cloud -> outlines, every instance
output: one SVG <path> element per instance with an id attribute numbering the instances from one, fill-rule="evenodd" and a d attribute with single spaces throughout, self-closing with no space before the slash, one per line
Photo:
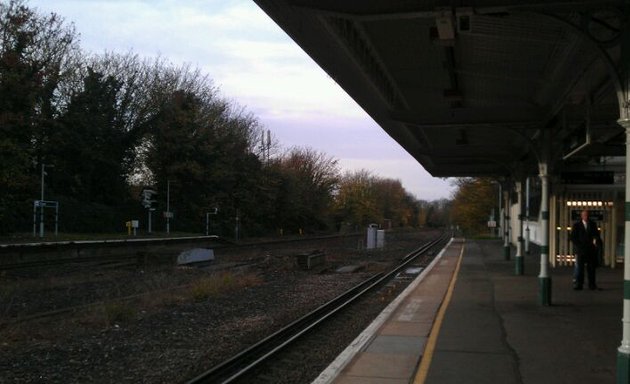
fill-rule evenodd
<path id="1" fill-rule="evenodd" d="M 451 189 L 447 182 L 433 178 L 377 125 L 330 77 L 265 14 L 252 1 L 234 0 L 31 0 L 30 4 L 45 12 L 55 12 L 75 23 L 85 49 L 95 53 L 107 51 L 126 52 L 132 50 L 142 56 L 161 56 L 176 64 L 188 63 L 203 69 L 220 89 L 223 96 L 244 106 L 258 116 L 260 120 L 284 146 L 308 146 L 340 159 L 341 164 L 349 169 L 365 168 L 373 170 L 382 176 L 401 179 L 408 190 L 423 199 L 446 197 Z"/>

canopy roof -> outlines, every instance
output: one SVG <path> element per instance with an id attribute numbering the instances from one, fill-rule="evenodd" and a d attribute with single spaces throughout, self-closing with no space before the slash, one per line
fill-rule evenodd
<path id="1" fill-rule="evenodd" d="M 621 9 L 623 1 L 478 0 L 474 1 L 435 0 L 254 0 L 290 36 L 391 136 L 399 143 L 434 176 L 498 176 L 516 173 L 529 174 L 537 172 L 537 163 L 545 156 L 555 168 L 563 168 L 567 162 L 582 163 L 605 156 L 624 155 L 625 134 L 616 122 L 619 118 L 619 82 L 616 68 L 620 58 L 620 42 L 627 17 Z"/>

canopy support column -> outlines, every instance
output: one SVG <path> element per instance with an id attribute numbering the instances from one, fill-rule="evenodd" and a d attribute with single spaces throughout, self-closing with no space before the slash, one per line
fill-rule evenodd
<path id="1" fill-rule="evenodd" d="M 552 288 L 552 284 L 549 269 L 549 183 L 548 168 L 546 162 L 539 163 L 539 176 L 541 180 L 541 228 L 540 264 L 539 285 L 539 294 L 540 304 L 544 306 L 551 306 Z"/>
<path id="2" fill-rule="evenodd" d="M 530 195 L 530 178 L 528 177 L 526 178 L 525 195 L 525 220 L 526 224 L 525 233 L 525 242 L 524 244 L 525 254 L 529 254 L 530 252 L 529 246 L 530 240 L 529 216 L 530 212 L 529 213 Z"/>
<path id="3" fill-rule="evenodd" d="M 624 216 L 625 220 L 624 255 L 624 271 L 623 296 L 622 340 L 618 349 L 617 360 L 617 383 L 630 383 L 630 246 L 627 245 L 630 238 L 630 166 L 629 162 L 630 158 L 630 118 L 619 120 L 619 124 L 625 129 L 626 135 L 626 164 L 625 197 Z"/>
<path id="4" fill-rule="evenodd" d="M 519 234 L 517 244 L 516 254 L 515 259 L 515 275 L 523 275 L 524 271 L 523 246 L 524 241 L 523 234 L 524 227 L 523 218 L 523 183 L 519 181 L 516 186 L 518 193 L 518 206 Z"/>
<path id="5" fill-rule="evenodd" d="M 504 254 L 505 260 L 510 260 L 510 249 L 509 232 L 510 222 L 509 224 L 510 217 L 509 215 L 510 203 L 509 199 L 510 193 L 508 186 L 503 192 L 504 194 L 504 229 L 503 227 L 504 233 Z"/>

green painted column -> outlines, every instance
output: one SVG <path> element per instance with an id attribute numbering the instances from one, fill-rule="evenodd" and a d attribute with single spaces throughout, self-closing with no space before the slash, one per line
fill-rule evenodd
<path id="1" fill-rule="evenodd" d="M 626 21 L 621 31 L 621 56 L 617 70 L 620 85 L 617 90 L 620 112 L 619 125 L 624 128 L 626 136 L 626 160 L 624 217 L 625 221 L 624 232 L 624 266 L 623 299 L 622 336 L 621 344 L 617 351 L 617 383 L 630 384 L 630 23 Z M 625 0 L 624 12 L 627 21 L 630 15 L 630 1 Z"/>
<path id="2" fill-rule="evenodd" d="M 630 167 L 628 163 L 630 156 L 630 116 L 619 121 L 619 124 L 626 130 L 626 164 L 625 197 L 625 205 L 624 214 L 625 220 L 624 245 L 624 273 L 623 296 L 622 340 L 617 353 L 617 383 L 630 383 L 630 246 L 627 245 L 630 238 Z"/>
<path id="3" fill-rule="evenodd" d="M 498 227 L 497 234 L 497 238 L 501 238 L 504 234 L 503 233 L 503 226 L 502 205 L 502 184 L 498 183 L 499 190 L 498 195 L 498 205 L 497 226 Z"/>
<path id="4" fill-rule="evenodd" d="M 510 260 L 510 247 L 509 234 L 510 236 L 509 230 L 510 224 L 509 219 L 510 221 L 509 211 L 510 207 L 509 198 L 509 186 L 504 192 L 504 205 L 505 203 L 504 212 L 504 256 L 505 260 Z"/>
<path id="5" fill-rule="evenodd" d="M 524 228 L 523 219 L 523 185 L 522 181 L 517 183 L 518 199 L 518 208 L 519 216 L 518 214 L 519 226 L 519 234 L 517 244 L 515 259 L 515 275 L 523 275 L 524 273 L 523 242 L 524 244 L 523 232 Z"/>
<path id="6" fill-rule="evenodd" d="M 530 236 L 529 219 L 530 211 L 529 213 L 530 195 L 530 178 L 528 177 L 526 178 L 525 195 L 525 221 L 526 225 L 525 232 L 525 241 L 524 246 L 525 254 L 530 254 L 529 244 L 530 242 Z"/>
<path id="7" fill-rule="evenodd" d="M 549 181 L 547 163 L 541 162 L 539 165 L 539 176 L 541 180 L 541 227 L 541 246 L 539 284 L 539 300 L 541 305 L 546 306 L 551 305 L 552 291 L 552 284 L 549 269 L 549 185 Z"/>

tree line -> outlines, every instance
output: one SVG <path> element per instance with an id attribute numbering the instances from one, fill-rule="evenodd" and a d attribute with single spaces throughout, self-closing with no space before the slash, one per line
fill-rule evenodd
<path id="1" fill-rule="evenodd" d="M 496 182 L 489 178 L 459 178 L 454 180 L 454 184 L 456 188 L 453 198 L 452 207 L 452 218 L 454 223 L 456 223 L 465 235 L 487 235 L 491 232 L 488 226 L 488 222 L 492 217 L 495 220 L 500 220 L 499 208 L 497 202 L 498 190 Z M 494 217 L 491 215 L 494 211 Z"/>
<path id="2" fill-rule="evenodd" d="M 186 65 L 175 66 L 163 58 L 144 59 L 133 53 L 87 54 L 80 49 L 78 34 L 74 27 L 55 14 L 41 15 L 22 0 L 0 1 L 0 233 L 27 232 L 33 224 L 33 201 L 39 199 L 43 169 L 45 184 L 45 199 L 60 202 L 60 230 L 68 232 L 119 232 L 124 230 L 124 222 L 131 219 L 146 220 L 146 210 L 140 205 L 140 193 L 145 186 L 159 192 L 157 213 L 166 210 L 168 189 L 173 231 L 202 232 L 207 212 L 212 212 L 212 231 L 221 234 L 231 234 L 237 224 L 243 236 L 338 230 L 362 227 L 372 222 L 394 226 L 438 226 L 448 223 L 450 203 L 446 200 L 431 202 L 419 200 L 405 190 L 399 181 L 375 176 L 365 170 L 342 174 L 336 159 L 309 148 L 282 149 L 276 140 L 272 140 L 256 117 L 241 106 L 222 97 L 210 78 L 199 70 Z M 164 218 L 156 213 L 154 227 L 161 230 Z"/>

